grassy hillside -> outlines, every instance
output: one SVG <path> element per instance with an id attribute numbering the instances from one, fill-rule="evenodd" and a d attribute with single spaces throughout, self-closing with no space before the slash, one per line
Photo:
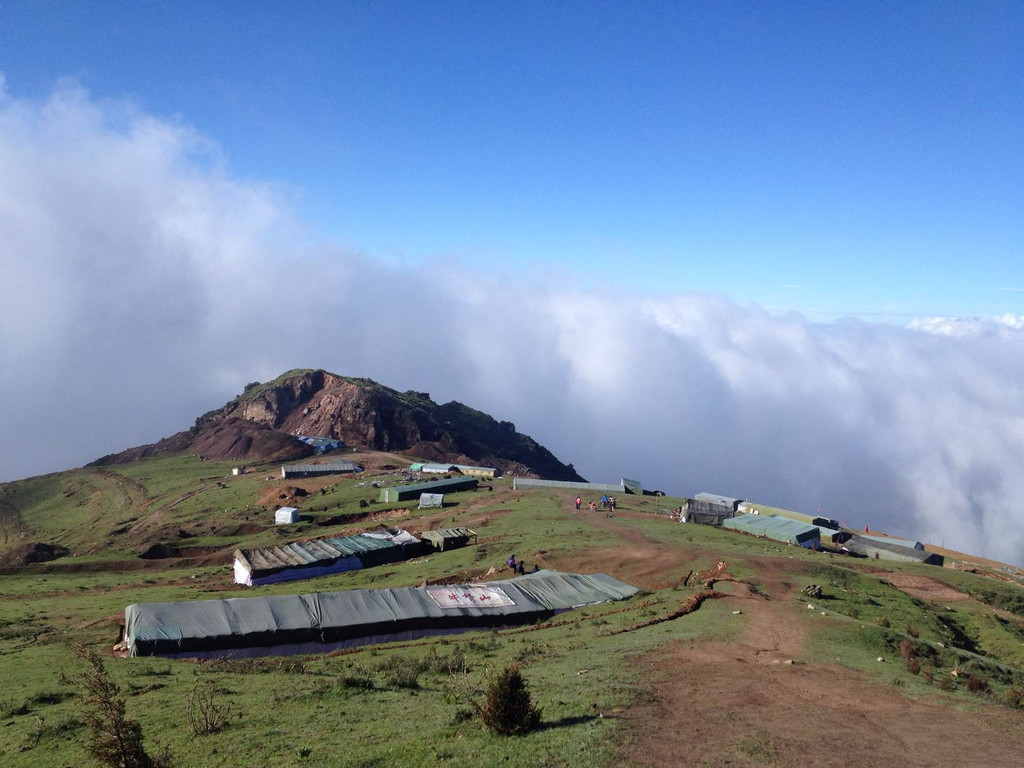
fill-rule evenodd
<path id="1" fill-rule="evenodd" d="M 828 761 L 833 748 L 809 725 L 793 724 L 761 705 L 780 686 L 855 692 L 872 710 L 925 708 L 938 728 L 969 722 L 982 750 L 1019 744 L 1020 715 L 1007 706 L 1024 686 L 1024 590 L 1011 584 L 937 567 L 846 559 L 701 526 L 673 523 L 665 513 L 678 499 L 622 496 L 615 518 L 574 510 L 571 492 L 512 491 L 506 482 L 445 497 L 453 506 L 425 511 L 375 502 L 381 491 L 366 482 L 400 483 L 393 469 L 408 457 L 368 455 L 364 477 L 282 482 L 275 466 L 230 478 L 230 467 L 190 458 L 149 459 L 107 470 L 79 470 L 6 485 L 1 495 L 7 520 L 18 519 L 0 550 L 9 553 L 25 542 L 62 543 L 71 556 L 12 570 L 0 579 L 0 761 L 5 766 L 88 765 L 77 642 L 96 650 L 127 698 L 128 715 L 138 719 L 151 752 L 162 744 L 181 766 L 234 766 L 250 763 L 290 766 L 417 766 L 434 762 L 452 766 L 612 766 L 624 764 L 783 765 L 800 756 L 820 764 L 872 764 Z M 530 564 L 576 572 L 606 572 L 645 590 L 626 602 L 581 608 L 533 626 L 366 647 L 329 655 L 199 662 L 110 656 L 126 604 L 413 585 L 428 580 L 481 581 L 513 552 Z M 478 544 L 416 560 L 306 581 L 247 590 L 231 583 L 231 549 L 373 528 L 382 522 L 415 530 L 465 524 L 479 532 Z M 495 737 L 472 715 L 472 703 L 490 673 L 513 661 L 520 663 L 542 717 L 542 729 L 523 737 Z M 214 733 L 194 735 L 188 726 L 188 700 L 196 690 L 211 696 L 224 726 Z M 302 522 L 281 528 L 270 525 L 273 505 L 286 502 L 300 508 Z M 687 599 L 710 588 L 717 596 L 687 615 L 675 616 Z M 149 560 L 137 557 L 156 543 L 175 548 L 177 556 Z M 760 686 L 758 696 L 731 697 L 728 686 Z M 812 583 L 823 591 L 812 599 L 800 590 Z M 278 499 L 300 485 L 309 495 Z M 940 749 L 925 762 L 946 765 Z M 672 695 L 688 696 L 675 710 Z"/>

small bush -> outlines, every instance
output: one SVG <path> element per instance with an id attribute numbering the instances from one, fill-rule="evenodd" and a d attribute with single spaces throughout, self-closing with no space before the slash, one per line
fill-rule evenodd
<path id="1" fill-rule="evenodd" d="M 989 691 L 989 682 L 987 678 L 972 675 L 967 678 L 967 688 L 969 692 L 979 695 L 987 694 Z"/>
<path id="2" fill-rule="evenodd" d="M 112 768 L 153 768 L 154 762 L 144 748 L 141 724 L 127 717 L 125 699 L 119 688 L 110 678 L 100 658 L 86 647 L 78 645 L 75 654 L 86 662 L 86 668 L 81 677 L 80 684 L 85 695 L 82 711 L 85 723 L 91 732 L 87 747 L 91 755 L 102 765 Z"/>
<path id="3" fill-rule="evenodd" d="M 388 687 L 414 690 L 420 688 L 419 677 L 427 668 L 425 663 L 415 659 L 404 658 L 399 656 L 392 656 L 378 666 L 378 671 L 383 675 L 385 684 Z"/>
<path id="4" fill-rule="evenodd" d="M 541 710 L 532 705 L 531 696 L 517 664 L 513 663 L 506 667 L 489 683 L 484 704 L 480 709 L 481 719 L 490 730 L 501 735 L 514 735 L 523 734 L 535 729 L 540 724 Z"/>
<path id="5" fill-rule="evenodd" d="M 906 628 L 906 633 L 915 639 L 919 637 L 919 629 L 913 626 L 908 624 Z"/>
<path id="6" fill-rule="evenodd" d="M 912 674 L 917 675 L 921 670 L 922 666 L 920 660 L 916 658 L 912 658 L 906 662 L 906 666 L 908 670 Z"/>
<path id="7" fill-rule="evenodd" d="M 900 654 L 905 664 L 909 666 L 910 662 L 914 659 L 914 643 L 908 638 L 904 638 L 900 644 Z"/>
<path id="8" fill-rule="evenodd" d="M 1024 709 L 1024 685 L 1018 685 L 1007 688 L 1004 692 L 1003 697 L 1003 701 L 1005 705 L 1018 710 Z"/>
<path id="9" fill-rule="evenodd" d="M 891 625 L 890 621 L 885 617 L 881 617 L 876 618 L 876 624 L 884 628 L 889 628 Z"/>
<path id="10" fill-rule="evenodd" d="M 921 669 L 922 674 L 926 681 L 930 684 L 934 683 L 935 667 L 931 664 L 925 664 Z"/>
<path id="11" fill-rule="evenodd" d="M 189 729 L 194 736 L 217 733 L 227 725 L 227 717 L 221 708 L 215 704 L 213 686 L 208 682 L 199 680 L 187 697 L 186 717 Z"/>

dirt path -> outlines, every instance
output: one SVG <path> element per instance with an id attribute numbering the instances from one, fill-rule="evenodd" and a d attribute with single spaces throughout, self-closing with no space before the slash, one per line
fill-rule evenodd
<path id="1" fill-rule="evenodd" d="M 625 714 L 632 727 L 624 752 L 630 764 L 648 766 L 734 766 L 759 765 L 856 766 L 1024 766 L 1024 719 L 1017 713 L 987 704 L 969 713 L 937 700 L 912 701 L 891 688 L 871 682 L 862 674 L 836 665 L 799 663 L 810 626 L 791 590 L 784 589 L 770 560 L 756 578 L 770 594 L 769 600 L 746 589 L 724 599 L 748 616 L 748 626 L 735 643 L 669 644 L 638 662 L 660 676 L 652 687 L 650 700 Z"/>
<path id="2" fill-rule="evenodd" d="M 162 517 L 163 513 L 180 503 L 201 493 L 215 487 L 215 484 L 209 484 L 181 495 L 169 502 L 154 509 L 146 515 L 143 519 L 136 523 L 129 529 L 128 534 L 135 535 L 156 523 Z"/>

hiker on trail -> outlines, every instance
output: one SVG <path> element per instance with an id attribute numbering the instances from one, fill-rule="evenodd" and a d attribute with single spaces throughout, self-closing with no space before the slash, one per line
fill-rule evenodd
<path id="1" fill-rule="evenodd" d="M 582 500 L 580 496 L 577 496 L 575 500 L 575 507 L 578 512 L 581 508 Z"/>
<path id="2" fill-rule="evenodd" d="M 515 558 L 514 553 L 509 556 L 507 560 L 508 567 L 514 571 L 516 570 L 516 562 Z"/>
<path id="3" fill-rule="evenodd" d="M 525 575 L 525 565 L 523 560 L 520 560 L 517 566 L 516 571 L 517 575 Z"/>
<path id="4" fill-rule="evenodd" d="M 602 505 L 603 507 L 607 507 L 609 502 L 609 497 L 606 495 L 604 495 L 601 500 Z"/>
<path id="5" fill-rule="evenodd" d="M 589 504 L 589 509 L 592 513 L 596 511 L 596 503 L 592 501 Z"/>

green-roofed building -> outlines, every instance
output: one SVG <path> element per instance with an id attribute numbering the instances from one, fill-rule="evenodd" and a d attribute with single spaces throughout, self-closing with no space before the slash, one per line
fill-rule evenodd
<path id="1" fill-rule="evenodd" d="M 839 522 L 821 516 L 804 514 L 791 510 L 745 501 L 738 506 L 737 511 L 741 513 L 783 517 L 791 519 L 810 525 L 814 525 L 837 530 L 841 528 Z"/>
<path id="2" fill-rule="evenodd" d="M 783 517 L 745 514 L 741 514 L 722 522 L 722 527 L 808 548 L 818 548 L 820 544 L 820 533 L 817 527 Z"/>
<path id="3" fill-rule="evenodd" d="M 391 503 L 417 499 L 424 493 L 449 493 L 459 491 L 476 489 L 479 480 L 471 477 L 457 477 L 449 479 L 444 479 L 414 484 L 397 486 L 381 489 L 379 502 Z"/>
<path id="4" fill-rule="evenodd" d="M 534 574 L 480 584 L 441 585 L 287 595 L 166 603 L 138 603 L 126 607 L 124 643 L 131 656 L 202 657 L 280 655 L 329 652 L 340 648 L 484 628 L 529 624 L 580 606 L 626 599 L 636 594 L 637 588 L 603 574 L 588 575 L 541 571 Z"/>
<path id="5" fill-rule="evenodd" d="M 439 551 L 445 551 L 465 546 L 471 538 L 476 538 L 477 534 L 471 529 L 464 527 L 456 527 L 426 531 L 421 536 L 421 540 L 428 545 Z"/>
<path id="6" fill-rule="evenodd" d="M 900 540 L 858 535 L 853 537 L 843 545 L 846 550 L 858 556 L 876 559 L 906 562 L 917 562 L 942 566 L 944 562 L 943 556 L 939 554 L 916 549 L 911 546 L 913 542 L 907 542 L 908 545 L 900 544 Z"/>

